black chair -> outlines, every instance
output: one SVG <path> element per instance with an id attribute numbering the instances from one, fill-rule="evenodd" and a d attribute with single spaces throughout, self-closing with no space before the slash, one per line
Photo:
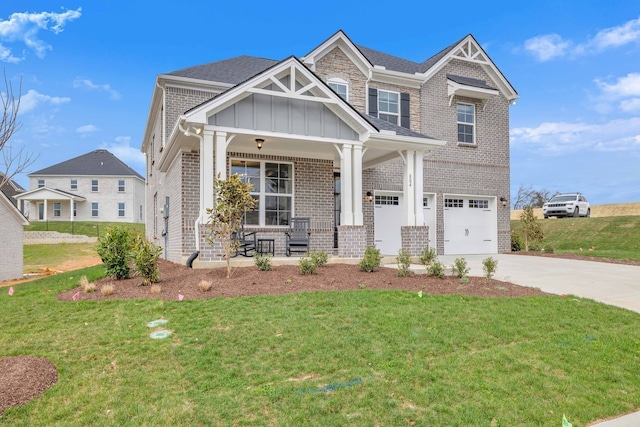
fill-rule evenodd
<path id="1" fill-rule="evenodd" d="M 238 245 L 237 247 L 234 256 L 240 255 L 246 257 L 252 257 L 256 251 L 257 243 L 257 239 L 256 232 L 248 232 L 244 230 L 244 225 L 241 225 L 240 229 L 235 233 L 232 234 L 232 240 L 236 240 Z"/>
<path id="2" fill-rule="evenodd" d="M 286 238 L 286 256 L 291 256 L 291 252 L 304 253 L 309 252 L 310 248 L 310 218 L 292 218 L 289 230 L 285 232 Z"/>

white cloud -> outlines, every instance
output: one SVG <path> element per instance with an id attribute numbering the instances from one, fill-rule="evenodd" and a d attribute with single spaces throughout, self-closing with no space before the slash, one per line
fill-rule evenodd
<path id="1" fill-rule="evenodd" d="M 134 169 L 138 170 L 144 170 L 146 164 L 144 155 L 139 148 L 129 146 L 131 142 L 131 137 L 127 136 L 120 136 L 115 138 L 115 140 L 111 142 L 105 142 L 101 144 L 99 148 L 108 150 L 121 160 Z M 140 174 L 144 176 L 144 172 Z"/>
<path id="2" fill-rule="evenodd" d="M 63 31 L 65 24 L 81 16 L 81 7 L 76 10 L 67 10 L 61 13 L 48 12 L 32 13 L 12 13 L 7 21 L 0 19 L 0 60 L 5 62 L 16 63 L 22 61 L 25 57 L 23 52 L 22 56 L 17 56 L 13 54 L 11 48 L 7 47 L 7 43 L 21 43 L 29 49 L 33 50 L 39 58 L 44 58 L 46 52 L 52 50 L 52 46 L 43 41 L 38 37 L 38 33 L 42 30 L 47 30 L 57 34 Z"/>
<path id="3" fill-rule="evenodd" d="M 80 134 L 87 134 L 98 131 L 100 129 L 94 125 L 90 124 L 89 125 L 85 125 L 81 126 L 76 129 L 76 132 Z"/>
<path id="4" fill-rule="evenodd" d="M 561 57 L 575 57 L 590 54 L 598 53 L 610 48 L 620 47 L 632 43 L 636 43 L 640 42 L 640 18 L 626 22 L 619 26 L 607 28 L 598 32 L 594 37 L 580 43 L 564 39 L 559 34 L 549 34 L 536 36 L 525 41 L 524 48 L 542 62 Z"/>
<path id="5" fill-rule="evenodd" d="M 619 119 L 599 124 L 556 122 L 546 122 L 534 127 L 515 128 L 511 130 L 511 138 L 512 144 L 527 149 L 544 154 L 555 155 L 579 151 L 625 151 L 640 152 L 640 117 L 625 119 Z"/>
<path id="6" fill-rule="evenodd" d="M 55 106 L 70 102 L 71 98 L 65 97 L 54 97 L 38 93 L 38 92 L 32 89 L 20 98 L 20 113 L 25 113 L 31 111 L 35 109 L 39 106 L 43 104 L 53 105 Z"/>
<path id="7" fill-rule="evenodd" d="M 111 99 L 116 100 L 121 99 L 121 94 L 115 90 L 112 89 L 109 84 L 94 84 L 91 80 L 78 77 L 73 81 L 73 86 L 76 88 L 82 88 L 91 91 L 103 91 L 108 93 Z"/>
<path id="8" fill-rule="evenodd" d="M 606 83 L 597 78 L 595 81 L 600 88 L 603 94 L 613 99 L 618 99 L 627 97 L 640 96 L 640 73 L 630 73 L 625 76 L 617 78 L 616 82 L 612 84 Z"/>
<path id="9" fill-rule="evenodd" d="M 557 34 L 547 34 L 549 35 L 536 36 L 525 41 L 525 49 L 533 54 L 538 60 L 543 62 L 566 55 L 572 45 L 571 42 L 564 40 Z"/>
<path id="10" fill-rule="evenodd" d="M 627 113 L 636 114 L 640 114 L 640 98 L 634 98 L 632 99 L 624 100 L 620 102 L 620 109 L 625 112 Z"/>

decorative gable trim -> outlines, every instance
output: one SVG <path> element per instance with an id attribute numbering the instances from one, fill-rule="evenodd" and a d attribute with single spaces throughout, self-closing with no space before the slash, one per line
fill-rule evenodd
<path id="1" fill-rule="evenodd" d="M 370 72 L 373 66 L 341 29 L 332 36 L 309 53 L 301 58 L 301 60 L 305 65 L 309 66 L 312 71 L 315 71 L 315 64 L 323 57 L 337 47 L 344 53 L 365 76 L 370 76 Z"/>
<path id="2" fill-rule="evenodd" d="M 485 52 L 472 35 L 469 35 L 462 40 L 435 64 L 424 73 L 425 80 L 428 80 L 441 70 L 447 63 L 454 59 L 468 62 L 480 65 L 498 87 L 498 90 L 510 101 L 518 98 L 518 94 L 510 83 Z"/>

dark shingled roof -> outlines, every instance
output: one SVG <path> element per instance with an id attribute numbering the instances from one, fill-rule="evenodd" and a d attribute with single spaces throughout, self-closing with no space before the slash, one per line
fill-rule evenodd
<path id="1" fill-rule="evenodd" d="M 0 189 L 5 195 L 17 208 L 18 202 L 13 196 L 27 191 L 23 188 L 16 182 L 12 180 L 8 180 Z M 5 175 L 2 173 L 0 173 L 0 184 L 3 182 Z"/>
<path id="2" fill-rule="evenodd" d="M 496 89 L 487 85 L 486 81 L 484 80 L 475 79 L 451 74 L 447 74 L 446 77 L 450 80 L 454 81 L 454 82 L 468 86 L 486 89 Z"/>
<path id="3" fill-rule="evenodd" d="M 402 136 L 421 138 L 428 139 L 436 139 L 431 137 L 394 124 L 390 123 L 386 121 L 373 116 L 367 114 L 362 116 L 367 120 L 379 130 L 383 130 L 394 131 L 397 135 Z"/>
<path id="4" fill-rule="evenodd" d="M 108 151 L 103 149 L 100 149 L 57 164 L 30 174 L 28 176 L 39 175 L 59 175 L 82 176 L 134 176 L 144 180 L 144 178 L 131 168 Z"/>
<path id="5" fill-rule="evenodd" d="M 239 56 L 233 58 L 186 68 L 165 74 L 169 75 L 231 84 L 236 85 L 243 82 L 260 73 L 279 62 L 275 60 L 246 56 Z"/>

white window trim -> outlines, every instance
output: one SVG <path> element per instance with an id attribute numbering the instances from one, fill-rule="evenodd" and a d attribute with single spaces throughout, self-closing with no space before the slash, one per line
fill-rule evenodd
<path id="1" fill-rule="evenodd" d="M 54 217 L 61 217 L 62 210 L 62 206 L 61 202 L 55 202 L 53 208 L 54 208 L 53 211 Z"/>
<path id="2" fill-rule="evenodd" d="M 91 202 L 91 217 L 93 218 L 95 218 L 99 217 L 99 202 L 95 202 Z M 95 203 L 97 205 L 97 209 L 95 209 L 97 211 L 97 215 L 94 216 L 93 213 L 94 210 L 93 205 Z"/>
<path id="3" fill-rule="evenodd" d="M 292 162 L 276 160 L 267 160 L 251 158 L 229 158 L 229 171 L 231 171 L 233 161 L 239 161 L 256 162 L 260 163 L 260 184 L 262 188 L 258 191 L 253 191 L 250 193 L 252 196 L 257 195 L 259 200 L 258 207 L 265 206 L 264 199 L 267 195 L 272 196 L 277 196 L 279 193 L 266 193 L 264 189 L 266 181 L 264 164 L 268 163 L 287 164 L 291 165 L 292 175 L 292 191 L 290 195 L 291 199 L 291 218 L 295 217 L 295 164 Z M 265 225 L 265 210 L 259 208 L 259 224 L 247 224 L 248 227 L 257 227 L 277 229 L 288 229 L 290 226 L 276 225 Z M 285 196 L 289 196 L 289 194 L 284 194 Z"/>
<path id="4" fill-rule="evenodd" d="M 126 192 L 126 180 L 122 179 L 119 179 L 117 184 L 118 188 L 118 192 L 122 193 Z M 122 181 L 122 190 L 120 190 L 120 181 Z"/>
<path id="5" fill-rule="evenodd" d="M 70 190 L 72 190 L 77 191 L 78 187 L 78 180 L 76 179 L 70 179 Z M 75 182 L 75 189 L 74 186 L 74 180 Z"/>
<path id="6" fill-rule="evenodd" d="M 349 102 L 349 86 L 348 82 L 341 78 L 331 78 L 326 81 L 328 85 L 332 84 L 345 86 L 346 92 L 346 97 L 345 101 Z"/>
<path id="7" fill-rule="evenodd" d="M 119 218 L 123 218 L 126 217 L 126 203 L 124 202 L 118 202 L 118 216 Z M 120 210 L 120 205 L 123 205 L 123 208 L 121 209 Z M 120 216 L 120 212 L 121 210 L 123 214 L 121 215 Z"/>
<path id="8" fill-rule="evenodd" d="M 99 180 L 95 179 L 92 179 L 91 182 L 91 192 L 99 192 Z M 93 180 L 94 181 L 96 181 L 96 190 L 94 190 Z"/>
<path id="9" fill-rule="evenodd" d="M 477 112 L 476 105 L 472 103 L 458 102 L 456 105 L 456 140 L 458 145 L 467 146 L 477 146 L 477 128 L 476 124 L 477 120 Z M 458 121 L 458 113 L 457 109 L 458 105 L 462 105 L 471 106 L 473 109 L 473 123 L 466 122 L 462 122 Z M 471 143 L 459 141 L 458 124 L 468 125 L 472 125 L 473 137 L 473 142 Z"/>
<path id="10" fill-rule="evenodd" d="M 400 126 L 401 106 L 401 96 L 400 92 L 393 91 L 381 89 L 378 89 L 377 99 L 378 105 L 377 104 L 378 118 L 380 118 L 381 113 L 389 116 L 396 116 L 396 125 Z M 381 98 L 380 93 L 382 92 L 390 93 L 397 95 L 398 112 L 394 113 L 386 111 L 382 111 L 380 107 Z"/>

